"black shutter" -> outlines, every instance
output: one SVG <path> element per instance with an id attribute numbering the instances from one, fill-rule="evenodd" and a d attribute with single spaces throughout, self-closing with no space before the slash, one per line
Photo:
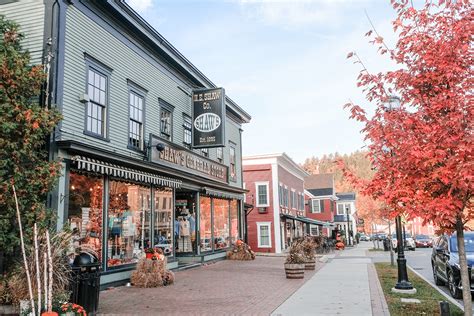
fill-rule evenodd
<path id="1" fill-rule="evenodd" d="M 320 210 L 322 214 L 324 211 L 324 200 L 320 200 Z"/>

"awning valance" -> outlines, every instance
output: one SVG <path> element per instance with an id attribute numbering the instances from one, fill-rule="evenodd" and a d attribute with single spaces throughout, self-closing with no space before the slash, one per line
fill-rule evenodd
<path id="1" fill-rule="evenodd" d="M 70 159 L 74 162 L 76 169 L 108 175 L 115 177 L 122 178 L 126 180 L 130 180 L 140 182 L 161 186 L 177 188 L 181 186 L 182 181 L 150 173 L 132 169 L 90 158 L 82 156 L 75 156 Z"/>
<path id="2" fill-rule="evenodd" d="M 203 189 L 203 193 L 210 196 L 220 198 L 232 199 L 243 200 L 243 194 L 237 194 L 223 191 L 212 189 L 205 187 Z"/>
<path id="3" fill-rule="evenodd" d="M 333 224 L 325 222 L 317 220 L 316 220 L 301 216 L 295 216 L 288 214 L 281 214 L 281 216 L 287 218 L 302 222 L 310 224 L 317 225 L 321 226 L 328 227 L 332 225 Z"/>

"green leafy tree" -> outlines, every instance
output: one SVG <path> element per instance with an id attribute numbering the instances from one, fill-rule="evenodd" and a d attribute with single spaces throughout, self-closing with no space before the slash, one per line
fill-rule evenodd
<path id="1" fill-rule="evenodd" d="M 37 222 L 40 227 L 47 227 L 51 225 L 54 215 L 52 211 L 46 208 L 46 201 L 47 195 L 53 188 L 58 178 L 60 170 L 60 164 L 56 161 L 49 161 L 48 157 L 47 144 L 50 135 L 61 118 L 59 112 L 41 105 L 41 93 L 46 77 L 42 65 L 30 65 L 30 54 L 21 48 L 21 42 L 24 37 L 18 30 L 18 25 L 0 16 L 0 155 L 0 256 L 10 260 L 14 258 L 19 244 L 19 238 L 18 225 L 15 214 L 15 206 L 11 184 L 15 185 L 19 201 L 23 226 L 25 230 L 26 240 L 31 240 L 33 223 Z"/>

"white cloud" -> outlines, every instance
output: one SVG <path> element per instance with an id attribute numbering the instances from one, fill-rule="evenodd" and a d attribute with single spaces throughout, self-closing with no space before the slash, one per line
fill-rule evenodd
<path id="1" fill-rule="evenodd" d="M 354 3 L 361 2 L 366 2 L 369 0 L 239 0 L 240 5 L 244 10 L 248 17 L 260 20 L 264 23 L 271 25 L 277 25 L 286 28 L 295 28 L 315 24 L 336 25 L 340 23 L 344 15 L 344 9 L 351 8 Z"/>
<path id="2" fill-rule="evenodd" d="M 132 8 L 138 12 L 142 13 L 149 9 L 153 6 L 153 1 L 151 0 L 129 0 L 127 1 Z"/>

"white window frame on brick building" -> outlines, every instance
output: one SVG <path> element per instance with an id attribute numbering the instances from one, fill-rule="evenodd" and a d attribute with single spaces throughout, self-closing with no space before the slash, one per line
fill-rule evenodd
<path id="1" fill-rule="evenodd" d="M 271 228 L 271 222 L 257 222 L 257 233 L 258 247 L 261 248 L 270 248 L 272 247 Z M 268 237 L 268 244 L 263 244 L 262 241 L 261 236 L 262 238 L 261 229 L 263 227 L 267 227 L 268 235 L 263 237 Z"/>
<path id="2" fill-rule="evenodd" d="M 255 188 L 256 192 L 255 197 L 256 195 L 256 207 L 268 207 L 269 205 L 269 182 L 255 182 Z M 265 195 L 266 203 L 260 203 L 260 196 L 259 187 L 265 187 Z"/>

